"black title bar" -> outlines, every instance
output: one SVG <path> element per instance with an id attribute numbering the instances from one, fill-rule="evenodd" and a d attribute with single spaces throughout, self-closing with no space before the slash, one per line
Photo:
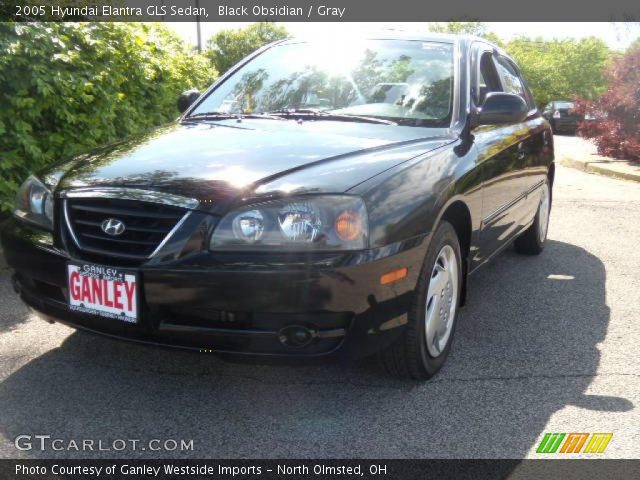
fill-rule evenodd
<path id="1" fill-rule="evenodd" d="M 279 480 L 319 479 L 324 480 L 338 479 L 413 480 L 450 479 L 465 480 L 500 479 L 530 479 L 601 478 L 609 480 L 640 478 L 640 460 L 591 460 L 585 459 L 563 460 L 332 460 L 119 460 L 0 460 L 0 478 L 16 480 L 93 480 L 97 479 L 122 480 L 154 479 L 189 480 L 211 479 L 226 480 L 252 479 Z"/>
<path id="2" fill-rule="evenodd" d="M 311 0 L 108 0 L 97 1 L 15 0 L 0 0 L 0 20 L 31 21 L 73 21 L 77 20 L 98 21 L 157 21 L 186 22 L 199 20 L 208 22 L 259 21 L 357 21 L 380 22 L 471 21 L 597 21 L 640 22 L 640 2 L 636 0 L 563 0 L 537 0 L 533 1 L 515 0 Z M 559 23 L 558 28 L 560 33 L 563 25 Z"/>

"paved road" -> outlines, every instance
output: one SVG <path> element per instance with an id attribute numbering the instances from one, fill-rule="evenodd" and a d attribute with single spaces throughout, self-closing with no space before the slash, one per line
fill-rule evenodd
<path id="1" fill-rule="evenodd" d="M 0 457 L 46 457 L 83 456 L 78 452 L 16 451 L 12 439 L 21 434 L 48 434 L 61 439 L 194 439 L 193 453 L 162 453 L 166 455 L 227 458 L 260 457 L 536 457 L 535 448 L 544 432 L 614 432 L 606 457 L 637 457 L 640 440 L 640 273 L 640 189 L 636 183 L 613 180 L 559 167 L 548 248 L 539 258 L 521 257 L 510 250 L 475 275 L 450 358 L 442 372 L 430 383 L 420 385 L 384 378 L 375 365 L 282 367 L 229 364 L 207 354 L 193 354 L 114 341 L 49 324 L 30 316 L 11 292 L 7 272 L 0 273 Z M 157 456 L 148 450 L 133 452 L 86 452 L 86 457 Z"/>

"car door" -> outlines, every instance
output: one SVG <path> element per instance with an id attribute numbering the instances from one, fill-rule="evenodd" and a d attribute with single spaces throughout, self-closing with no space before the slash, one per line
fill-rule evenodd
<path id="1" fill-rule="evenodd" d="M 495 125 L 485 125 L 475 128 L 472 133 L 478 150 L 478 159 L 482 180 L 482 222 L 478 253 L 473 262 L 481 263 L 507 243 L 523 229 L 526 212 L 526 183 L 523 179 L 532 146 L 530 142 L 531 128 L 527 121 L 515 124 Z M 520 94 L 527 100 L 524 86 L 517 81 L 519 77 L 505 73 L 506 68 L 500 62 L 500 57 L 489 44 L 479 44 L 473 52 L 476 61 L 472 63 L 472 102 L 480 109 L 487 93 L 495 91 Z M 533 108 L 532 113 L 539 115 Z"/>
<path id="2" fill-rule="evenodd" d="M 537 109 L 532 95 L 519 69 L 511 60 L 504 56 L 498 54 L 496 57 L 499 73 L 506 91 L 522 96 L 529 107 L 529 113 L 522 125 L 524 132 L 520 142 L 519 161 L 518 169 L 521 174 L 521 184 L 525 199 L 518 210 L 516 220 L 521 228 L 526 228 L 533 219 L 538 208 L 542 185 L 546 178 L 547 173 L 547 164 L 543 159 L 544 151 L 550 147 L 552 139 L 551 134 Z M 551 103 L 552 109 L 555 105 Z"/>

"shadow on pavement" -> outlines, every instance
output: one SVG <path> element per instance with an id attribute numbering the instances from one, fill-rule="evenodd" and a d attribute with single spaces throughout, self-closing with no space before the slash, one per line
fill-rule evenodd
<path id="1" fill-rule="evenodd" d="M 14 292 L 10 282 L 11 272 L 8 268 L 4 269 L 1 264 L 2 259 L 0 259 L 0 307 L 4 311 L 0 319 L 0 334 L 7 331 L 12 330 L 26 321 L 29 317 L 28 309 Z"/>
<path id="2" fill-rule="evenodd" d="M 0 386 L 0 433 L 10 441 L 20 434 L 46 434 L 65 439 L 194 439 L 194 452 L 156 452 L 155 457 L 360 458 L 444 457 L 459 458 L 523 458 L 535 444 L 553 414 L 568 405 L 604 411 L 627 411 L 633 404 L 622 398 L 584 394 L 597 370 L 600 356 L 598 346 L 605 336 L 610 315 L 605 296 L 606 275 L 602 261 L 580 247 L 551 240 L 540 257 L 525 257 L 508 251 L 472 276 L 469 296 L 460 321 L 452 354 L 442 372 L 428 384 L 418 384 L 385 378 L 372 361 L 346 367 L 331 365 L 292 367 L 227 363 L 214 356 L 142 346 L 75 332 L 57 348 L 37 358 L 12 374 Z M 47 458 L 153 456 L 151 452 L 62 452 L 16 451 L 15 455 Z"/>

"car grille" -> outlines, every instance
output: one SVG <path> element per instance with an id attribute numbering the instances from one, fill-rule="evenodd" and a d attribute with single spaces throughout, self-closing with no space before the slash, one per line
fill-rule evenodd
<path id="1" fill-rule="evenodd" d="M 140 260 L 148 258 L 156 251 L 163 241 L 186 214 L 186 209 L 154 203 L 130 200 L 99 198 L 66 199 L 64 207 L 71 235 L 80 250 L 94 254 Z M 125 227 L 123 232 L 117 235 L 109 235 L 102 229 L 103 222 L 110 219 L 122 222 Z"/>

